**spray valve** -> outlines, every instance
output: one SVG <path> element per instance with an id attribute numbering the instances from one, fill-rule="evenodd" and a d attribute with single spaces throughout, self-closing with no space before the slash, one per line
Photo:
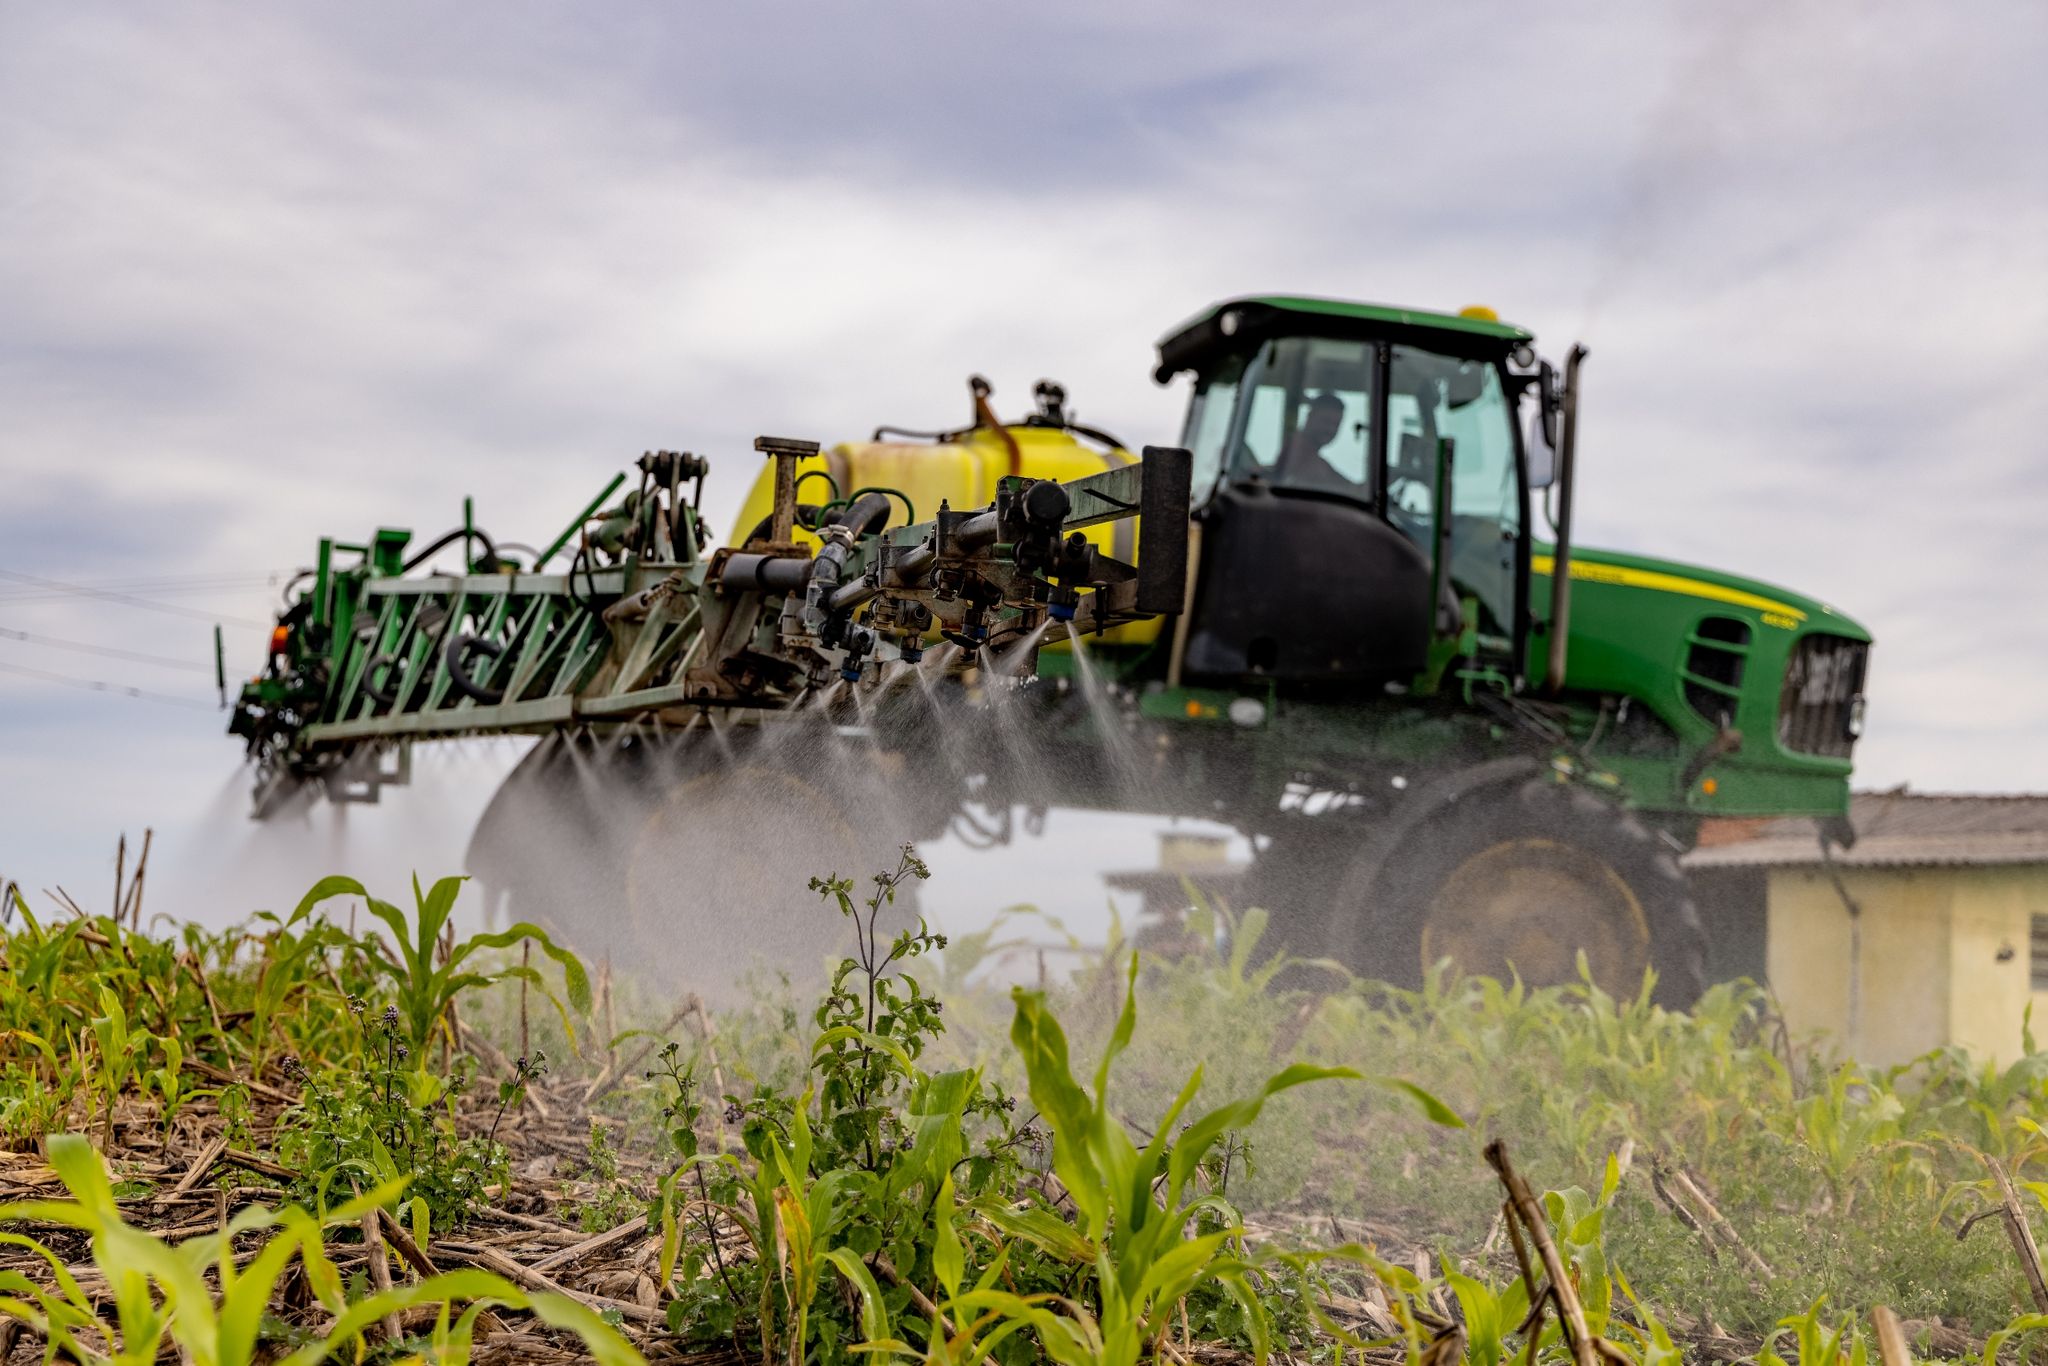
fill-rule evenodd
<path id="1" fill-rule="evenodd" d="M 1048 614 L 1052 620 L 1062 622 L 1071 622 L 1075 617 L 1079 600 L 1079 591 L 1069 587 L 1058 587 L 1053 590 L 1048 601 Z"/>
<path id="2" fill-rule="evenodd" d="M 801 617 L 804 628 L 812 634 L 823 635 L 828 631 L 831 614 L 830 600 L 834 591 L 839 587 L 844 570 L 853 550 L 854 538 L 851 529 L 840 524 L 823 527 L 819 532 L 821 542 L 806 585 Z"/>
<path id="3" fill-rule="evenodd" d="M 845 654 L 841 662 L 840 676 L 850 682 L 858 682 L 861 676 L 864 658 L 875 648 L 877 641 L 875 633 L 867 628 L 846 622 L 842 620 L 840 630 L 834 634 L 844 645 Z"/>

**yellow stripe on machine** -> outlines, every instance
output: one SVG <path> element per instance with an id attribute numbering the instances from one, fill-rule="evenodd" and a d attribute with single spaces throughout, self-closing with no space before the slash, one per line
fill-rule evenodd
<path id="1" fill-rule="evenodd" d="M 1742 590 L 1674 574 L 1574 559 L 1569 566 L 1572 580 L 1646 589 L 1695 597 L 1753 608 L 1765 614 L 1766 623 L 1789 629 L 1806 619 L 1807 613 L 1799 607 Z M 1549 576 L 1554 572 L 1554 556 L 1538 555 L 1531 558 L 1531 572 Z"/>

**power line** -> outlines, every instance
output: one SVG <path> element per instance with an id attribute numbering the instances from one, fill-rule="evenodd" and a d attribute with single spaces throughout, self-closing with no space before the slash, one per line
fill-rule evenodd
<path id="1" fill-rule="evenodd" d="M 0 577 L 33 584 L 59 592 L 211 622 L 219 622 L 259 630 L 271 630 L 272 623 L 215 614 L 192 608 L 157 602 L 127 594 L 49 579 L 16 571 L 0 569 Z"/>
<path id="2" fill-rule="evenodd" d="M 258 589 L 277 585 L 286 575 L 224 575 L 203 579 L 197 578 L 173 581 L 145 578 L 72 584 L 56 587 L 26 585 L 0 586 L 0 603 L 54 600 L 82 592 L 89 594 L 117 593 L 154 600 L 166 598 Z"/>
<path id="3" fill-rule="evenodd" d="M 0 662 L 0 671 L 48 682 L 56 683 L 111 695 L 208 710 L 214 710 L 214 704 L 190 698 L 155 692 L 126 685 L 88 679 L 22 666 Z"/>
<path id="4" fill-rule="evenodd" d="M 167 589 L 197 585 L 201 586 L 226 582 L 242 582 L 279 581 L 298 571 L 290 568 L 272 567 L 263 569 L 215 570 L 176 574 L 128 573 L 101 579 L 81 580 L 81 586 L 104 589 L 159 587 Z M 20 589 L 9 589 L 0 591 L 13 592 L 25 591 Z"/>
<path id="5" fill-rule="evenodd" d="M 137 652 L 83 642 L 70 641 L 0 626 L 0 636 L 39 645 L 171 668 L 210 673 L 212 666 L 187 659 L 181 659 Z"/>
<path id="6" fill-rule="evenodd" d="M 117 574 L 106 577 L 79 580 L 82 586 L 112 589 L 134 586 L 175 586 L 213 583 L 222 581 L 277 580 L 296 572 L 292 568 L 272 566 L 259 569 L 252 568 L 234 569 L 223 568 L 168 574 L 140 571 Z"/>
<path id="7" fill-rule="evenodd" d="M 281 581 L 264 576 L 223 579 L 207 582 L 191 582 L 161 585 L 149 580 L 81 585 L 76 587 L 92 593 L 117 592 L 152 600 L 264 589 Z M 0 588 L 0 604 L 56 600 L 73 594 L 77 590 L 34 587 Z"/>

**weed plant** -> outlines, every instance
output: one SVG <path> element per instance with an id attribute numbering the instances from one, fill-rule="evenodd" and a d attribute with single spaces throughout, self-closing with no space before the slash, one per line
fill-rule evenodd
<path id="1" fill-rule="evenodd" d="M 373 1017 L 361 998 L 351 998 L 348 1009 L 361 1023 L 369 1066 L 328 1067 L 314 1074 L 295 1058 L 286 1060 L 285 1075 L 301 1084 L 301 1101 L 282 1115 L 277 1146 L 279 1161 L 299 1174 L 291 1194 L 319 1212 L 337 1195 L 352 1196 L 365 1189 L 402 1181 L 414 1203 L 416 1223 L 429 1227 L 461 1225 L 489 1187 L 507 1179 L 507 1155 L 493 1137 L 464 1135 L 458 1122 L 457 1104 L 472 1082 L 476 1062 L 465 1054 L 457 1059 L 453 1073 L 442 1075 L 414 1066 L 400 1012 L 392 1005 Z"/>

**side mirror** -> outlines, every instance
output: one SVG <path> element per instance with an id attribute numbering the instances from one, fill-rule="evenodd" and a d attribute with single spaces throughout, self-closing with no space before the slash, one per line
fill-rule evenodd
<path id="1" fill-rule="evenodd" d="M 1558 416 L 1561 403 L 1554 369 L 1548 361 L 1542 361 L 1532 388 L 1537 401 L 1529 420 L 1525 445 L 1530 489 L 1547 489 L 1555 483 L 1557 475 Z"/>
<path id="2" fill-rule="evenodd" d="M 1529 422 L 1526 444 L 1527 471 L 1529 487 L 1533 490 L 1547 489 L 1555 483 L 1557 474 L 1557 457 L 1555 447 L 1549 442 L 1545 424 L 1540 414 L 1534 414 Z"/>

